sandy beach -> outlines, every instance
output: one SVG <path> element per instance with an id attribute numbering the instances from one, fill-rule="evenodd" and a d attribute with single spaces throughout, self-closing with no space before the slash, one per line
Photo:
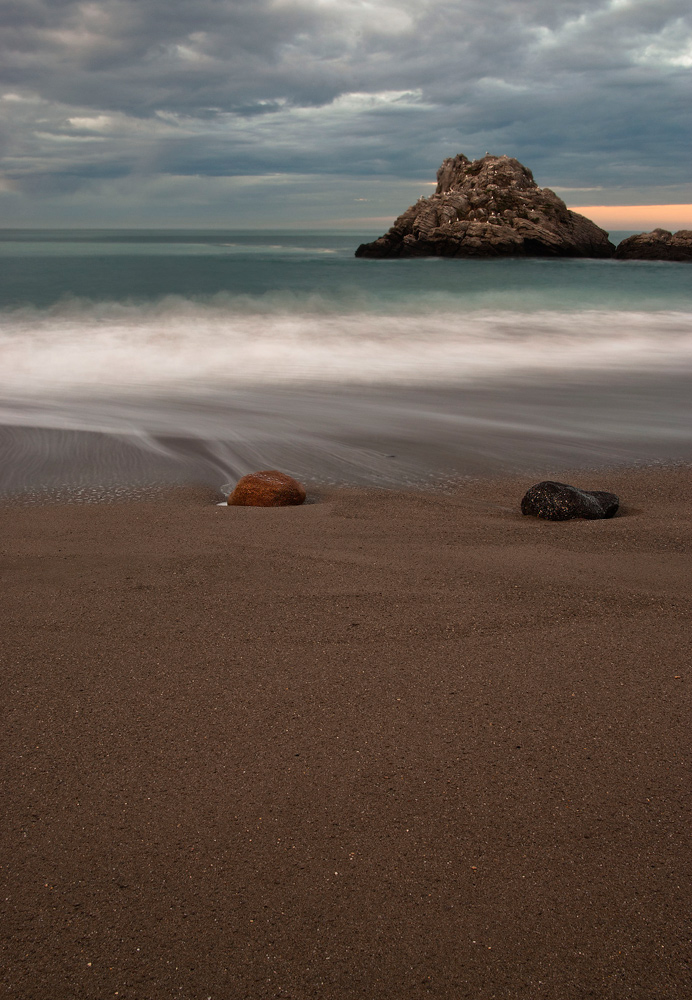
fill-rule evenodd
<path id="1" fill-rule="evenodd" d="M 309 504 L 289 509 L 225 508 L 210 489 L 168 489 L 155 500 L 71 504 L 6 502 L 1 508 L 3 597 L 2 854 L 2 989 L 20 1000 L 132 998 L 197 1000 L 469 998 L 475 1000 L 679 999 L 689 994 L 691 978 L 690 653 L 692 470 L 681 465 L 572 474 L 569 483 L 618 493 L 622 507 L 614 520 L 552 523 L 520 516 L 518 502 L 536 477 L 468 479 L 445 493 L 309 488 Z"/>

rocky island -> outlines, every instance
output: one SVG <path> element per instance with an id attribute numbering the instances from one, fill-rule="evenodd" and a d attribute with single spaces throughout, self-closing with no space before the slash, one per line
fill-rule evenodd
<path id="1" fill-rule="evenodd" d="M 624 239 L 618 246 L 615 253 L 615 257 L 620 260 L 637 260 L 687 262 L 692 261 L 692 230 L 680 230 L 675 233 L 659 228 L 647 233 L 643 233 Z"/>
<path id="2" fill-rule="evenodd" d="M 390 230 L 374 242 L 360 245 L 355 256 L 373 258 L 435 256 L 464 258 L 506 256 L 590 257 L 608 258 L 613 256 L 616 247 L 608 240 L 608 234 L 588 219 L 568 209 L 563 201 L 550 189 L 538 187 L 530 170 L 513 157 L 487 155 L 475 162 L 461 154 L 445 159 L 437 173 L 437 189 L 431 197 L 422 197 L 398 217 Z"/>

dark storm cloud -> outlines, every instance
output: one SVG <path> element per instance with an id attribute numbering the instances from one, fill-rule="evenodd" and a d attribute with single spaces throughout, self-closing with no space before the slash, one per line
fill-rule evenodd
<path id="1" fill-rule="evenodd" d="M 443 156 L 456 153 L 510 152 L 531 165 L 540 182 L 574 186 L 637 187 L 686 184 L 689 180 L 689 124 L 692 17 L 687 0 L 375 0 L 102 0 L 80 3 L 67 0 L 26 0 L 4 4 L 0 38 L 0 81 L 4 117 L 12 124 L 0 134 L 5 178 L 35 192 L 75 190 L 99 177 L 174 175 L 215 176 L 274 173 L 380 175 L 428 179 Z"/>

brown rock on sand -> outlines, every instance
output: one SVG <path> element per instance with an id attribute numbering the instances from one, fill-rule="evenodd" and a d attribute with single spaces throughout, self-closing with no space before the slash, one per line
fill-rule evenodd
<path id="1" fill-rule="evenodd" d="M 304 503 L 306 496 L 305 488 L 295 479 L 277 470 L 266 470 L 246 475 L 239 480 L 235 488 L 228 498 L 228 505 L 274 507 L 296 505 Z"/>

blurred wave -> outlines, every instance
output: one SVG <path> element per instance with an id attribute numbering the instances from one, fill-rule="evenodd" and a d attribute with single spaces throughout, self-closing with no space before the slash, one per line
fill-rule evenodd
<path id="1" fill-rule="evenodd" d="M 278 294 L 256 298 L 224 294 L 202 301 L 173 296 L 145 304 L 69 300 L 43 310 L 29 307 L 0 311 L 0 392 L 25 395 L 45 392 L 104 391 L 153 392 L 252 384 L 303 383 L 320 384 L 339 383 L 423 385 L 438 382 L 466 382 L 480 378 L 503 378 L 559 370 L 616 371 L 681 370 L 692 364 L 692 313 L 673 311 L 644 312 L 603 310 L 518 312 L 481 310 L 467 312 L 441 307 L 437 296 L 417 296 L 415 306 L 403 302 L 397 309 L 366 311 L 356 303 L 349 312 L 325 297 Z"/>
<path id="2" fill-rule="evenodd" d="M 464 475 L 513 470 L 556 475 L 560 468 L 692 459 L 692 291 L 687 264 L 538 259 L 365 261 L 354 258 L 354 233 L 202 231 L 3 231 L 0 238 L 0 493 L 55 490 L 60 496 L 114 498 L 155 483 L 200 482 L 219 488 L 252 469 L 279 467 L 312 483 L 361 483 L 396 486 L 443 482 Z"/>

